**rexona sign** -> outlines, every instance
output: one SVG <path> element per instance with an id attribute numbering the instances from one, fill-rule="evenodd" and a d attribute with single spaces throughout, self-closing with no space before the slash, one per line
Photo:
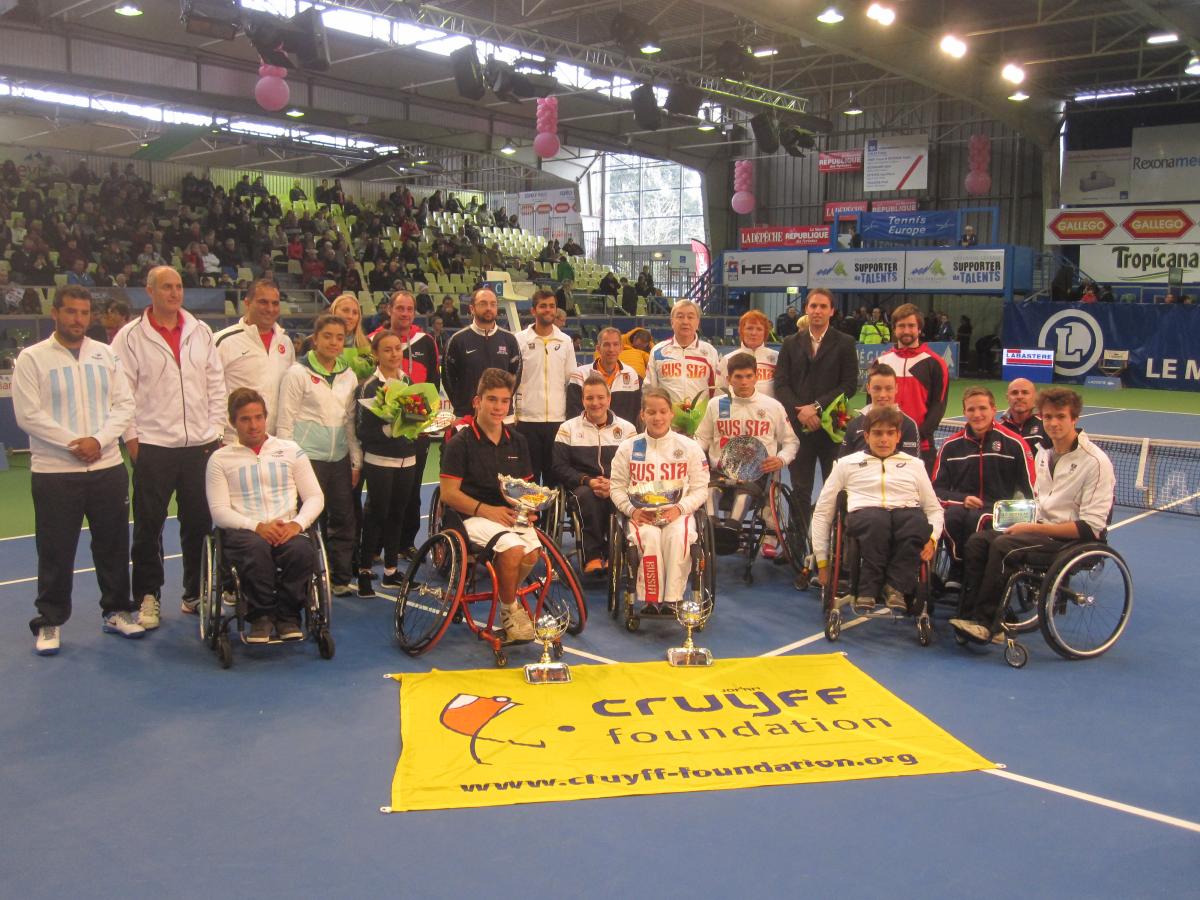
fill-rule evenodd
<path id="1" fill-rule="evenodd" d="M 1125 219 L 1122 226 L 1131 237 L 1142 239 L 1155 240 L 1177 239 L 1181 237 L 1195 224 L 1187 214 L 1179 209 L 1148 210 L 1139 209 Z"/>
<path id="2" fill-rule="evenodd" d="M 1060 211 L 1047 225 L 1048 230 L 1063 242 L 1075 242 L 1098 241 L 1102 239 L 1116 226 L 1112 219 L 1102 211 Z"/>

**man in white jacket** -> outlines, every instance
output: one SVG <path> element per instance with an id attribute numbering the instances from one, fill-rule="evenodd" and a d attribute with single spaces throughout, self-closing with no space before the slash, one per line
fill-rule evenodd
<path id="1" fill-rule="evenodd" d="M 270 436 L 267 429 L 268 407 L 261 394 L 249 388 L 237 388 L 228 400 L 229 417 L 238 441 L 220 449 L 209 458 L 206 474 L 207 499 L 214 524 L 222 530 L 223 552 L 230 564 L 236 567 L 248 607 L 247 618 L 251 626 L 247 643 L 267 643 L 274 629 L 282 641 L 303 638 L 300 620 L 316 558 L 313 544 L 303 533 L 314 524 L 325 502 L 311 464 L 297 443 Z M 297 512 L 297 496 L 302 504 Z"/>
<path id="2" fill-rule="evenodd" d="M 38 563 L 37 616 L 30 622 L 38 655 L 53 655 L 60 649 L 60 629 L 70 617 L 74 561 L 84 516 L 91 530 L 91 551 L 100 589 L 103 630 L 133 638 L 143 637 L 144 628 L 133 621 L 128 564 L 128 480 L 117 442 L 134 415 L 134 401 L 118 360 L 107 346 L 84 336 L 90 323 L 92 302 L 89 291 L 80 285 L 58 288 L 51 311 L 55 329 L 50 337 L 20 352 L 13 374 L 13 403 L 17 424 L 30 436 L 32 496 L 35 510 Z"/>
<path id="3" fill-rule="evenodd" d="M 294 344 L 284 329 L 278 324 L 281 308 L 279 288 L 272 279 L 258 279 L 251 284 L 245 296 L 245 313 L 242 319 L 215 334 L 215 341 L 224 371 L 227 394 L 241 387 L 251 388 L 259 393 L 267 404 L 267 433 L 274 433 L 278 407 L 279 384 L 283 376 L 295 361 Z M 226 423 L 224 431 L 225 441 L 230 444 L 237 439 L 232 424 Z"/>
<path id="4" fill-rule="evenodd" d="M 711 398 L 717 383 L 718 354 L 714 347 L 699 336 L 700 322 L 700 308 L 691 300 L 680 300 L 672 309 L 670 319 L 673 331 L 672 338 L 655 344 L 651 351 L 645 381 L 646 386 L 659 387 L 667 391 L 673 403 L 691 403 L 702 390 Z"/>
<path id="5" fill-rule="evenodd" d="M 183 309 L 184 293 L 181 278 L 173 268 L 163 266 L 151 269 L 146 282 L 151 306 L 119 331 L 111 347 L 120 360 L 135 398 L 135 415 L 124 436 L 134 467 L 134 529 L 132 547 L 132 591 L 140 606 L 140 623 L 148 629 L 160 627 L 160 593 L 163 585 L 162 532 L 172 494 L 177 500 L 183 568 L 182 611 L 194 615 L 198 606 L 202 543 L 212 526 L 205 494 L 205 467 L 209 456 L 217 449 L 225 427 L 225 376 L 210 327 Z"/>
<path id="6" fill-rule="evenodd" d="M 525 438 L 529 448 L 535 479 L 546 485 L 553 485 L 552 462 L 554 441 L 559 428 L 566 419 L 566 397 L 567 385 L 577 365 L 572 340 L 554 324 L 558 311 L 555 293 L 542 289 L 535 292 L 532 297 L 533 323 L 516 335 L 521 357 L 521 380 L 515 395 L 516 428 Z"/>

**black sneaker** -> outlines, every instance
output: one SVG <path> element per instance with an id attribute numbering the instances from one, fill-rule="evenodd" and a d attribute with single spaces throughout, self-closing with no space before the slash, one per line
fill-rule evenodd
<path id="1" fill-rule="evenodd" d="M 404 576 L 398 568 L 397 570 L 391 573 L 385 572 L 381 581 L 381 586 L 388 587 L 398 588 L 403 586 Z"/>
<path id="2" fill-rule="evenodd" d="M 372 584 L 372 574 L 369 572 L 361 572 L 358 576 L 358 584 L 357 595 L 362 598 L 376 597 Z"/>
<path id="3" fill-rule="evenodd" d="M 400 555 L 409 561 L 411 561 L 416 558 L 417 552 L 417 547 L 410 546 L 400 551 Z"/>
<path id="4" fill-rule="evenodd" d="M 294 641 L 303 639 L 304 635 L 303 631 L 298 621 L 294 619 L 285 619 L 281 618 L 276 620 L 275 626 L 279 639 L 285 641 Z"/>

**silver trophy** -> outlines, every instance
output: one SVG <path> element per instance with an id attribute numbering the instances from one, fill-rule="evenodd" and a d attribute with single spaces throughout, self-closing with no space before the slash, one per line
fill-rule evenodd
<path id="1" fill-rule="evenodd" d="M 634 508 L 655 510 L 655 524 L 660 526 L 665 524 L 661 511 L 667 507 L 677 504 L 684 494 L 684 481 L 680 479 L 674 480 L 656 480 L 639 484 L 630 488 L 627 495 Z"/>
<path id="2" fill-rule="evenodd" d="M 517 509 L 516 527 L 529 527 L 531 523 L 528 517 L 530 513 L 536 512 L 551 504 L 558 497 L 558 489 L 546 487 L 536 483 L 504 475 L 498 475 L 502 493 L 506 501 Z"/>
<path id="3" fill-rule="evenodd" d="M 765 444 L 752 435 L 739 435 L 729 440 L 722 449 L 720 460 L 720 470 L 730 480 L 740 482 L 754 482 L 763 475 L 763 465 L 769 457 Z"/>
<path id="4" fill-rule="evenodd" d="M 992 529 L 998 532 L 1006 531 L 1014 524 L 1036 522 L 1037 508 L 1036 501 L 1023 499 L 996 501 L 993 507 L 992 516 Z"/>
<path id="5" fill-rule="evenodd" d="M 529 684 L 541 684 L 564 683 L 571 681 L 570 669 L 565 663 L 552 659 L 552 648 L 567 628 L 570 622 L 569 612 L 565 606 L 557 614 L 544 609 L 535 622 L 535 633 L 538 640 L 542 642 L 543 648 L 540 660 L 536 663 L 528 664 L 524 667 L 525 679 Z M 561 644 L 558 644 L 558 655 L 561 656 Z"/>
<path id="6" fill-rule="evenodd" d="M 677 605 L 676 618 L 686 629 L 686 638 L 683 646 L 667 649 L 667 660 L 671 666 L 711 666 L 713 662 L 712 654 L 708 649 L 694 646 L 692 633 L 693 629 L 702 627 L 708 619 L 712 609 L 711 599 L 707 603 L 699 599 L 689 599 Z"/>
<path id="7" fill-rule="evenodd" d="M 434 415 L 430 422 L 421 430 L 421 434 L 427 435 L 438 434 L 445 431 L 454 424 L 457 418 L 453 411 L 447 407 L 442 407 Z"/>

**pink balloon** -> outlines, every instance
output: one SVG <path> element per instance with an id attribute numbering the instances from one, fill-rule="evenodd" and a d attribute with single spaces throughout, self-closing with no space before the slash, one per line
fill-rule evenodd
<path id="1" fill-rule="evenodd" d="M 965 178 L 964 185 L 967 193 L 975 196 L 984 195 L 990 191 L 992 182 L 990 174 L 985 171 L 970 171 Z"/>
<path id="2" fill-rule="evenodd" d="M 551 158 L 557 154 L 561 145 L 559 140 L 556 134 L 552 132 L 543 132 L 537 134 L 533 142 L 533 147 L 536 154 L 543 159 Z"/>
<path id="3" fill-rule="evenodd" d="M 731 206 L 733 210 L 739 214 L 745 215 L 753 212 L 756 202 L 754 195 L 747 191 L 739 191 L 732 196 L 731 201 Z"/>
<path id="4" fill-rule="evenodd" d="M 269 77 L 286 78 L 288 71 L 285 67 L 276 66 L 264 63 L 259 68 L 259 75 L 265 77 Z"/>
<path id="5" fill-rule="evenodd" d="M 256 84 L 254 91 L 256 102 L 266 111 L 278 111 L 288 104 L 290 96 L 290 90 L 287 82 L 278 77 L 270 76 L 263 76 Z"/>

